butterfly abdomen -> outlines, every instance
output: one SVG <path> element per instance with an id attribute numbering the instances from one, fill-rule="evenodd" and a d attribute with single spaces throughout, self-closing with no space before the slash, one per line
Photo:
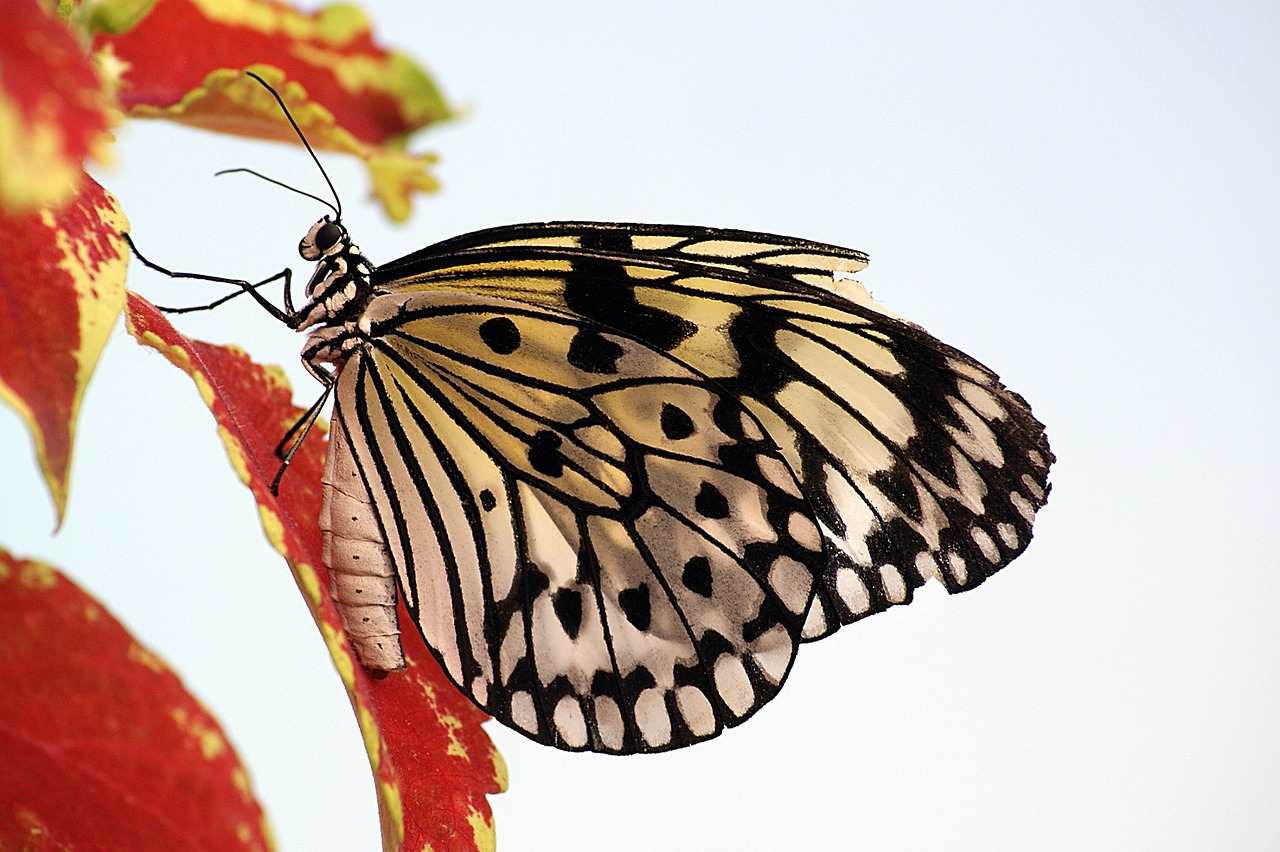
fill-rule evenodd
<path id="1" fill-rule="evenodd" d="M 330 575 L 331 595 L 342 620 L 344 629 L 361 663 L 371 670 L 388 671 L 403 669 L 405 662 L 399 639 L 394 569 L 366 487 L 356 466 L 340 420 L 335 418 L 331 426 L 329 450 L 322 479 L 324 496 L 319 522 L 323 537 L 323 559 Z"/>

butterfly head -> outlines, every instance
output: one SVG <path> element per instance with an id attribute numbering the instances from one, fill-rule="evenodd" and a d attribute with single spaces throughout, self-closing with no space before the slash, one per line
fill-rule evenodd
<path id="1" fill-rule="evenodd" d="M 306 261 L 317 261 L 325 257 L 330 257 L 342 252 L 350 247 L 350 238 L 346 229 L 342 224 L 326 215 L 312 226 L 299 245 L 299 253 Z"/>

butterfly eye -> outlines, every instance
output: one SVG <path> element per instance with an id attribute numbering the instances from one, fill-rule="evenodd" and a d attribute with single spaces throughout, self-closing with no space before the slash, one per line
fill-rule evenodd
<path id="1" fill-rule="evenodd" d="M 306 260 L 315 261 L 330 253 L 334 247 L 346 239 L 347 235 L 344 227 L 338 222 L 331 221 L 326 217 L 313 225 L 299 245 L 299 253 Z"/>
<path id="2" fill-rule="evenodd" d="M 322 253 L 326 252 L 341 240 L 344 235 L 344 231 L 342 227 L 336 223 L 330 222 L 323 225 L 317 232 L 315 236 L 315 244 L 317 249 Z"/>

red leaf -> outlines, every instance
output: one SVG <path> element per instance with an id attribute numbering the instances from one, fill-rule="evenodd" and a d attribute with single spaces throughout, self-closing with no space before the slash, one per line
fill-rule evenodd
<path id="1" fill-rule="evenodd" d="M 304 83 L 312 99 L 327 106 L 338 123 L 363 142 L 381 144 L 448 116 L 448 111 L 426 74 L 409 59 L 375 44 L 366 16 L 353 5 L 332 5 L 314 13 L 301 12 L 280 1 L 246 0 L 232 4 L 210 0 L 159 0 L 149 14 L 126 34 L 96 38 L 95 48 L 110 44 L 118 58 L 129 64 L 120 98 L 124 107 L 171 107 L 203 83 L 210 71 L 266 63 L 283 70 L 289 79 Z"/>
<path id="2" fill-rule="evenodd" d="M 0 353 L 0 397 L 11 404 L 28 422 L 60 522 L 65 507 L 75 422 L 80 400 L 115 319 L 123 305 L 127 255 L 119 232 L 128 227 L 115 199 L 86 175 L 79 194 L 63 207 L 16 215 L 0 213 Z"/>
<path id="3" fill-rule="evenodd" d="M 269 485 L 279 466 L 273 447 L 302 411 L 291 404 L 291 390 L 279 370 L 255 365 L 243 352 L 183 338 L 146 300 L 130 293 L 127 314 L 131 333 L 192 376 L 216 419 L 236 471 L 254 494 L 269 539 L 287 560 L 345 684 L 362 730 L 375 777 L 385 848 L 492 849 L 492 818 L 485 795 L 505 788 L 505 766 L 480 724 L 487 718 L 452 686 L 420 639 L 402 606 L 400 614 L 408 670 L 375 680 L 355 661 L 328 593 L 329 579 L 320 559 L 320 535 L 317 524 L 321 500 L 320 480 L 325 449 L 323 437 L 314 430 L 282 479 L 279 499 L 269 494 Z"/>
<path id="4" fill-rule="evenodd" d="M 76 38 L 63 22 L 51 16 L 39 0 L 13 0 L 4 6 L 4 26 L 0 28 L 0 209 L 17 212 L 65 202 L 75 193 L 83 174 L 81 165 L 86 156 L 102 157 L 108 138 L 107 130 L 111 98 Z"/>
<path id="5" fill-rule="evenodd" d="M 250 850 L 271 849 L 264 817 L 249 788 L 245 770 L 218 725 L 159 658 L 138 644 L 103 607 L 48 564 L 19 560 L 0 549 L 0 683 L 5 684 L 0 719 L 0 848 L 9 849 Z"/>
<path id="6" fill-rule="evenodd" d="M 253 68 L 281 92 L 313 147 L 354 154 L 367 161 L 376 194 L 394 220 L 407 218 L 412 193 L 435 190 L 437 181 L 426 172 L 434 157 L 404 152 L 404 137 L 428 124 L 449 117 L 449 110 L 428 74 L 404 54 L 388 51 L 374 43 L 367 19 L 355 6 L 336 5 L 308 14 L 271 0 L 242 0 L 233 4 L 208 0 L 160 0 L 140 23 L 122 35 L 98 35 L 94 47 L 125 68 L 119 98 L 131 117 L 163 118 L 207 129 L 292 143 L 298 140 L 271 96 L 239 70 Z"/>

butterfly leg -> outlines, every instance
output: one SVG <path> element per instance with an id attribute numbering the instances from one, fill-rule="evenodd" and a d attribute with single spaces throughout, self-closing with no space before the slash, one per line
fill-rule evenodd
<path id="1" fill-rule="evenodd" d="M 322 394 L 287 431 L 275 448 L 275 455 L 281 459 L 281 465 L 271 483 L 270 490 L 273 495 L 278 494 L 278 488 L 283 475 L 312 428 L 334 387 L 334 379 L 330 377 L 324 382 L 325 388 Z"/>
<path id="2" fill-rule="evenodd" d="M 243 294 L 249 290 L 240 289 L 206 304 L 196 306 L 176 307 L 163 306 L 157 305 L 157 309 L 166 314 L 181 314 L 211 310 Z M 254 290 L 282 277 L 278 275 L 250 285 Z M 290 276 L 285 275 L 286 283 Z"/>
<path id="3" fill-rule="evenodd" d="M 275 456 L 280 459 L 284 459 L 288 450 L 295 442 L 295 436 L 302 430 L 309 427 L 310 422 L 314 420 L 330 393 L 331 388 L 326 388 L 322 395 L 294 422 L 282 437 L 274 449 Z"/>
<path id="4" fill-rule="evenodd" d="M 189 279 L 236 285 L 240 290 L 206 305 L 180 308 L 159 308 L 168 313 L 186 313 L 211 309 L 243 293 L 248 293 L 266 310 L 275 318 L 293 328 L 292 312 L 285 312 L 258 293 L 258 288 L 279 280 L 284 281 L 285 291 L 289 292 L 293 270 L 287 268 L 274 275 L 255 283 L 251 283 L 245 280 L 196 273 L 174 272 L 151 261 L 141 254 L 128 233 L 121 233 L 136 258 L 148 268 L 175 279 Z"/>

